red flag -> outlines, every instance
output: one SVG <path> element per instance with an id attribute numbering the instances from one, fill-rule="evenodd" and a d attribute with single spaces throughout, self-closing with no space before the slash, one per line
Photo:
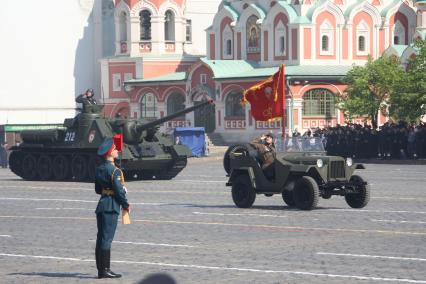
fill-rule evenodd
<path id="1" fill-rule="evenodd" d="M 251 105 L 251 113 L 254 118 L 259 121 L 266 121 L 278 117 L 282 117 L 284 113 L 285 103 L 285 84 L 284 79 L 285 77 L 284 68 L 282 64 L 277 73 L 265 80 L 251 87 L 244 92 L 242 100 L 242 104 L 248 101 Z"/>
<path id="2" fill-rule="evenodd" d="M 123 148 L 123 135 L 121 134 L 117 134 L 113 136 L 113 141 L 116 147 L 118 152 L 121 152 Z"/>

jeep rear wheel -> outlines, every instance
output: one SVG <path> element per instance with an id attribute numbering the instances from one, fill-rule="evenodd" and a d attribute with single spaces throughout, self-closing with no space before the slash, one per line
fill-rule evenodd
<path id="1" fill-rule="evenodd" d="M 319 190 L 318 185 L 315 180 L 311 177 L 307 176 L 303 176 L 296 181 L 295 187 L 293 192 L 293 196 L 296 207 L 302 210 L 311 210 L 317 206 L 319 199 Z"/>
<path id="2" fill-rule="evenodd" d="M 236 176 L 232 183 L 232 197 L 234 202 L 237 207 L 242 208 L 250 208 L 253 204 L 255 200 L 256 196 L 256 194 L 249 178 L 246 174 L 243 174 Z"/>
<path id="3" fill-rule="evenodd" d="M 351 175 L 350 182 L 355 186 L 356 192 L 357 193 L 350 193 L 345 195 L 345 199 L 348 205 L 353 208 L 361 208 L 365 207 L 368 203 L 370 198 L 370 186 L 364 182 L 363 178 L 357 175 L 353 175 L 352 177 Z"/>

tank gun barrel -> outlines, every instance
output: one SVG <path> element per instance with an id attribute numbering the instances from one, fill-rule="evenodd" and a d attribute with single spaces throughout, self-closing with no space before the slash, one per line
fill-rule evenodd
<path id="1" fill-rule="evenodd" d="M 143 131 L 151 128 L 157 125 L 159 125 L 182 115 L 193 111 L 204 106 L 209 104 L 213 104 L 213 100 L 209 100 L 207 101 L 202 103 L 185 109 L 172 114 L 161 118 L 151 122 L 144 124 L 140 124 L 136 127 L 138 131 Z"/>

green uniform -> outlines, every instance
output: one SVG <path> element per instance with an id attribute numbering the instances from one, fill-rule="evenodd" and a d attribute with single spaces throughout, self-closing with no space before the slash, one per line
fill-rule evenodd
<path id="1" fill-rule="evenodd" d="M 95 176 L 95 192 L 101 195 L 101 196 L 96 209 L 97 225 L 98 231 L 96 245 L 96 260 L 98 271 L 102 271 L 106 268 L 110 268 L 110 256 L 111 244 L 113 240 L 117 225 L 118 217 L 120 213 L 120 206 L 124 209 L 130 208 L 126 196 L 126 192 L 124 186 L 124 178 L 121 170 L 115 166 L 113 162 L 107 160 L 97 168 Z"/>

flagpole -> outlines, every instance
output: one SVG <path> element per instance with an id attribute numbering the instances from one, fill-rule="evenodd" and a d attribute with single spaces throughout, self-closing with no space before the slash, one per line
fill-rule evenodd
<path id="1" fill-rule="evenodd" d="M 285 135 L 285 127 L 286 119 L 285 121 L 286 115 L 286 103 L 285 105 L 286 95 L 285 97 L 286 92 L 285 87 L 286 89 L 285 78 L 285 72 L 284 75 L 282 77 L 282 81 L 281 83 L 283 87 L 282 88 L 283 95 L 282 96 L 283 100 L 282 104 L 283 108 L 282 117 L 282 123 L 281 121 L 282 127 L 282 137 L 284 141 Z M 284 64 L 282 64 L 280 68 L 281 69 L 280 72 L 284 72 Z"/>

